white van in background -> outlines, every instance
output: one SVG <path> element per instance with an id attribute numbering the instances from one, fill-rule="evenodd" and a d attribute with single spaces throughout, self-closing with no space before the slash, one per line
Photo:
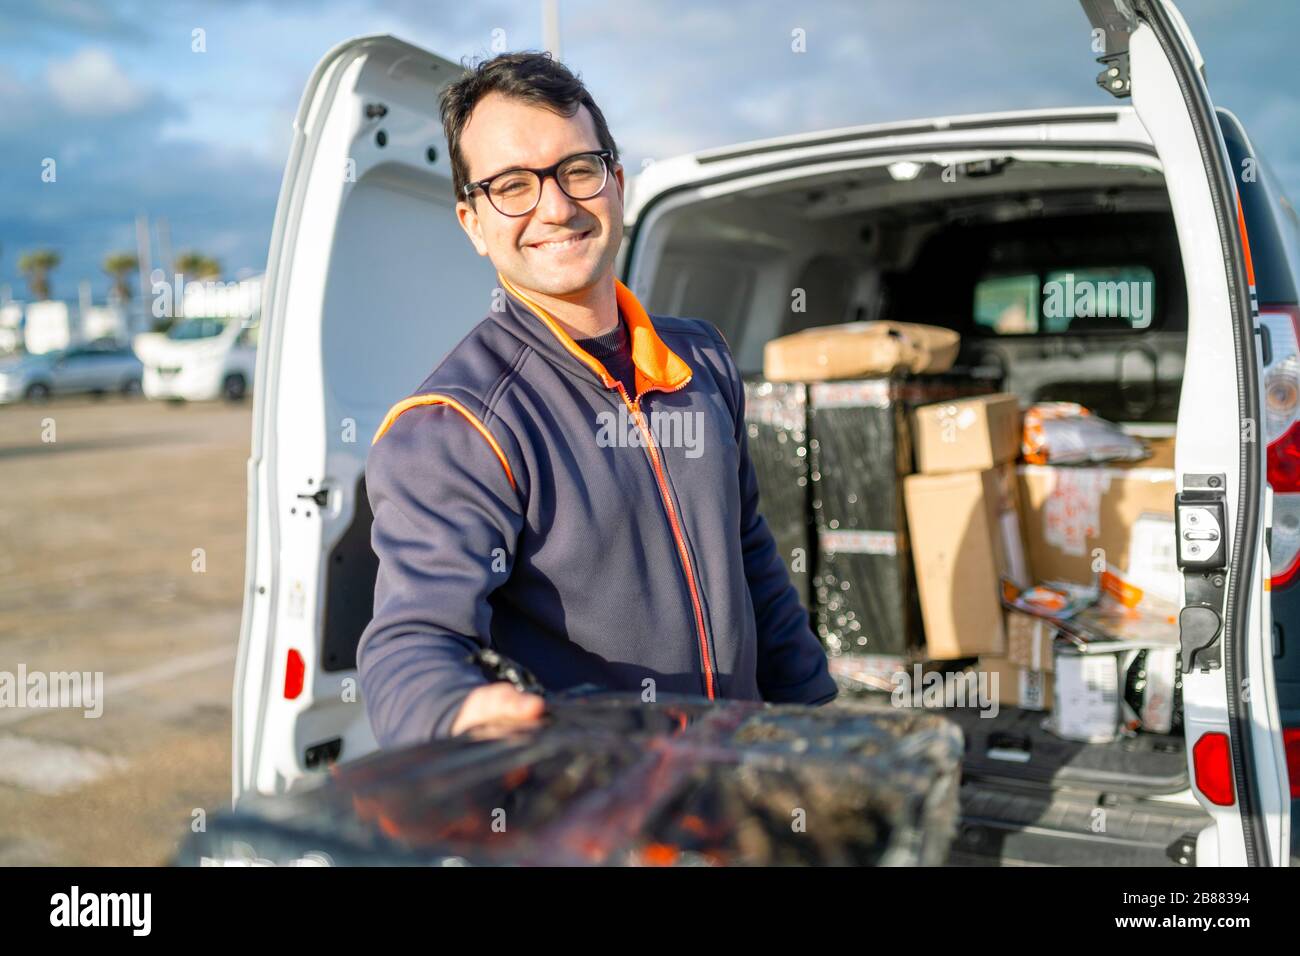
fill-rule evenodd
<path id="1" fill-rule="evenodd" d="M 68 303 L 60 300 L 45 300 L 28 303 L 25 308 L 25 320 L 23 328 L 23 345 L 27 353 L 35 355 L 58 351 L 69 348 L 77 338 L 76 319 Z"/>
<path id="2" fill-rule="evenodd" d="M 254 379 L 258 325 L 245 323 L 239 319 L 203 316 L 182 318 L 166 332 L 141 334 L 134 339 L 133 347 L 144 366 L 142 381 L 143 394 L 148 398 L 181 401 L 201 401 L 222 398 L 233 402 L 244 398 Z"/>
<path id="3" fill-rule="evenodd" d="M 1287 865 L 1292 813 L 1281 713 L 1300 723 L 1300 711 L 1280 695 L 1296 669 L 1298 622 L 1281 645 L 1274 624 L 1267 537 L 1275 511 L 1264 446 L 1294 442 L 1295 407 L 1265 406 L 1264 386 L 1294 370 L 1298 260 L 1274 186 L 1239 182 L 1236 151 L 1250 147 L 1234 118 L 1213 109 L 1196 45 L 1176 8 L 1166 0 L 1080 0 L 1106 51 L 1099 83 L 1132 106 L 979 115 L 851 128 L 706 151 L 653 164 L 629 190 L 621 277 L 652 313 L 706 317 L 726 334 L 743 372 L 758 371 L 764 343 L 800 324 L 895 317 L 957 328 L 969 363 L 995 370 L 1003 388 L 1029 400 L 1079 400 L 1120 421 L 1176 424 L 1176 488 L 1223 510 L 1225 546 L 1219 563 L 1184 562 L 1184 649 L 1196 662 L 1183 676 L 1184 731 L 1137 755 L 1120 744 L 1079 745 L 1046 775 L 1034 754 L 995 773 L 968 771 L 963 788 L 964 827 L 1002 834 L 1006 842 L 971 849 L 1007 862 L 1114 862 Z M 259 350 L 249 482 L 245 595 L 234 691 L 233 796 L 310 787 L 333 762 L 355 760 L 376 746 L 357 694 L 356 644 L 371 615 L 376 567 L 363 472 L 370 438 L 384 415 L 482 318 L 496 278 L 456 224 L 448 158 L 437 118 L 438 93 L 462 68 L 393 37 L 367 37 L 337 46 L 315 69 L 300 104 L 273 232 L 267 276 L 265 348 Z M 1158 282 L 1157 311 L 1148 326 L 1078 328 L 1068 335 L 1005 339 L 977 326 L 972 306 L 977 285 L 1044 249 L 1060 252 L 1059 266 L 1141 266 Z M 1271 273 L 1267 324 L 1260 321 L 1243 209 Z M 792 316 L 789 294 L 805 287 L 817 314 Z M 1090 808 L 1108 807 L 1109 833 L 1089 831 Z M 1263 420 L 1266 441 L 1242 441 Z"/>
<path id="4" fill-rule="evenodd" d="M 173 401 L 242 400 L 251 388 L 254 377 L 263 285 L 263 277 L 259 275 L 234 281 L 206 280 L 184 281 L 184 276 L 175 276 L 177 293 L 164 281 L 155 286 L 155 308 L 178 297 L 176 320 L 166 332 L 142 334 L 132 341 L 137 354 L 144 364 L 143 390 L 146 397 Z"/>

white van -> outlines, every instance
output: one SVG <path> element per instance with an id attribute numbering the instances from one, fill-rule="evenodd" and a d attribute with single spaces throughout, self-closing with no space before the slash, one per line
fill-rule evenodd
<path id="1" fill-rule="evenodd" d="M 1203 644 L 1183 682 L 1184 734 L 1142 744 L 1076 745 L 1045 772 L 1034 755 L 991 772 L 975 753 L 966 769 L 959 854 L 1006 861 L 1286 865 L 1290 855 L 1291 809 L 1282 714 L 1296 724 L 1295 649 L 1280 645 L 1268 584 L 1294 570 L 1300 538 L 1296 507 L 1266 484 L 1266 454 L 1292 443 L 1296 392 L 1271 388 L 1296 376 L 1296 228 L 1266 172 L 1248 178 L 1230 150 L 1254 159 L 1238 123 L 1210 103 L 1198 50 L 1176 8 L 1161 0 L 1082 0 L 1105 51 L 1100 83 L 1133 105 L 969 116 L 852 128 L 705 151 L 650 165 L 630 189 L 621 276 L 652 312 L 707 317 L 724 331 L 744 372 L 759 371 L 763 344 L 791 325 L 891 317 L 945 324 L 962 331 L 967 358 L 993 370 L 1025 400 L 1074 398 L 1120 420 L 1175 426 L 1177 487 L 1198 507 L 1222 510 L 1227 545 L 1213 568 L 1185 563 L 1184 641 Z M 249 466 L 247 580 L 234 695 L 233 795 L 276 794 L 312 784 L 332 762 L 357 759 L 376 747 L 357 688 L 355 645 L 371 614 L 375 569 L 363 472 L 370 438 L 384 415 L 484 315 L 496 277 L 456 225 L 449 164 L 436 113 L 439 90 L 462 72 L 456 64 L 391 37 L 367 37 L 337 46 L 315 69 L 300 105 L 270 248 Z M 975 325 L 971 303 L 978 283 L 1011 273 L 1045 250 L 1059 265 L 1148 268 L 1157 282 L 1157 310 L 1143 326 L 1017 338 Z M 1250 252 L 1238 216 L 1238 197 L 1269 248 L 1253 260 L 1280 296 L 1257 310 Z M 789 289 L 805 287 L 817 314 L 791 317 Z M 1107 809 L 1105 833 L 1095 827 L 1097 806 Z"/>
<path id="2" fill-rule="evenodd" d="M 229 401 L 242 401 L 254 379 L 259 326 L 256 322 L 242 321 L 237 318 L 201 315 L 181 318 L 165 332 L 140 334 L 133 341 L 133 349 L 144 365 L 142 384 L 146 398 L 180 401 L 202 401 L 223 398 Z"/>

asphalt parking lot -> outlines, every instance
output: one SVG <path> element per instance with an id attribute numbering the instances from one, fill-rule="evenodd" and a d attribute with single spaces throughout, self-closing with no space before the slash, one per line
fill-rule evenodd
<path id="1" fill-rule="evenodd" d="M 168 405 L 139 398 L 62 399 L 44 404 L 0 407 L 0 673 L 102 672 L 102 714 L 87 718 L 85 708 L 0 706 L 0 865 L 151 865 L 165 862 L 191 826 L 200 825 L 205 813 L 230 805 L 232 679 L 240 617 L 245 535 L 245 467 L 250 441 L 251 403 Z"/>

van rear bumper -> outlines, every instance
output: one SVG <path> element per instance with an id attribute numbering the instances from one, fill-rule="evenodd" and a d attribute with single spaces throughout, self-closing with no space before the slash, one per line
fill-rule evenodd
<path id="1" fill-rule="evenodd" d="M 961 819 L 948 866 L 1030 865 L 1053 866 L 1196 866 L 1196 835 L 1212 821 L 1198 804 L 1128 797 L 1085 790 L 1051 790 L 1030 786 L 968 782 L 960 790 Z"/>

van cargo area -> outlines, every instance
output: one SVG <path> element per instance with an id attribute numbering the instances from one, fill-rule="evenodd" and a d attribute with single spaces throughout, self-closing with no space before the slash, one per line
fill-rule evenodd
<path id="1" fill-rule="evenodd" d="M 846 528 L 821 521 L 822 498 L 836 497 L 827 467 L 875 468 L 870 457 L 902 460 L 864 484 L 901 515 L 902 477 L 915 470 L 906 420 L 925 399 L 909 404 L 890 391 L 902 408 L 897 449 L 872 426 L 869 443 L 854 456 L 821 448 L 815 420 L 815 384 L 802 394 L 763 380 L 764 350 L 773 339 L 824 326 L 876 320 L 937 326 L 960 333 L 961 350 L 940 391 L 935 378 L 905 376 L 935 402 L 959 395 L 1011 393 L 1023 409 L 1040 402 L 1075 402 L 1133 434 L 1161 441 L 1169 474 L 1167 510 L 1173 512 L 1172 453 L 1187 336 L 1186 294 L 1178 240 L 1162 175 L 1153 160 L 1134 164 L 933 157 L 930 161 L 754 177 L 750 185 L 717 184 L 665 192 L 643 209 L 627 255 L 636 290 L 652 313 L 706 317 L 720 326 L 750 382 L 751 455 L 759 472 L 763 509 L 785 554 L 805 536 L 813 555 L 807 574 L 791 573 L 833 660 L 855 649 L 826 628 L 827 592 L 879 591 L 886 578 L 865 563 L 826 565 L 827 528 Z M 1004 703 L 994 716 L 971 707 L 944 708 L 965 732 L 961 827 L 952 863 L 1187 865 L 1195 861 L 1195 833 L 1211 822 L 1190 793 L 1182 728 L 1127 734 L 1102 742 L 1067 741 L 1048 728 L 1045 710 Z M 780 460 L 766 460 L 756 403 L 769 403 L 760 415 L 797 416 L 790 441 L 809 441 L 812 474 L 806 490 Z M 1050 310 L 1050 290 L 1072 295 L 1071 283 L 1086 276 L 1131 295 L 1117 316 L 1067 300 Z M 805 493 L 810 501 L 808 527 L 781 518 Z M 865 594 L 857 613 L 876 620 L 885 612 Z M 896 587 L 915 592 L 908 558 Z M 864 697 L 889 692 L 878 666 L 876 691 L 863 684 Z M 906 557 L 906 533 L 899 518 L 898 554 Z M 912 647 L 906 667 L 925 652 Z M 1021 497 L 1032 489 L 1020 474 Z M 917 611 L 902 606 L 900 621 Z"/>
<path id="2" fill-rule="evenodd" d="M 766 341 L 804 329 L 858 320 L 893 320 L 943 326 L 963 335 L 958 365 L 1029 402 L 1059 400 L 1079 402 L 1112 422 L 1175 422 L 1187 332 L 1185 290 L 1179 246 L 1162 175 L 1151 166 L 1009 160 L 922 164 L 910 181 L 894 178 L 913 171 L 884 165 L 801 177 L 713 195 L 692 189 L 658 198 L 644 213 L 636 231 L 654 234 L 645 244 L 633 238 L 635 289 L 653 313 L 707 317 L 721 328 L 744 372 L 760 373 Z M 1067 315 L 1047 317 L 990 314 L 984 308 L 1020 289 L 1040 287 L 1060 274 L 1088 269 L 1141 278 L 1154 293 L 1133 306 L 1141 325 L 1108 316 Z"/>

